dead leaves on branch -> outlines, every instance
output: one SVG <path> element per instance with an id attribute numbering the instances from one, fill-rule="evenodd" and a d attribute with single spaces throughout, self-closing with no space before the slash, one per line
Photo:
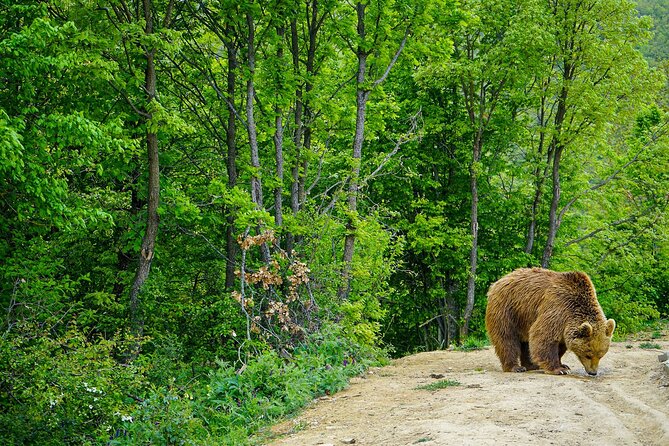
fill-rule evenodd
<path id="1" fill-rule="evenodd" d="M 316 307 L 309 286 L 309 269 L 306 263 L 297 260 L 295 251 L 290 258 L 283 250 L 276 249 L 270 261 L 254 269 L 247 268 L 246 261 L 248 252 L 254 248 L 270 245 L 276 246 L 276 237 L 273 231 L 268 230 L 254 236 L 245 234 L 238 236 L 237 241 L 244 253 L 241 268 L 234 272 L 240 280 L 240 289 L 232 292 L 231 297 L 239 303 L 247 319 L 249 337 L 251 332 L 264 340 L 285 347 L 291 346 L 294 341 L 316 326 L 314 311 Z"/>

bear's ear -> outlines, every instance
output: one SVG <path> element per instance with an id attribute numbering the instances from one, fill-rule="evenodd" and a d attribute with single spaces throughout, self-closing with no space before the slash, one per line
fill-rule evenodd
<path id="1" fill-rule="evenodd" d="M 576 335 L 580 338 L 588 338 L 592 335 L 593 329 L 590 323 L 586 322 L 584 322 L 578 329 Z"/>
<path id="2" fill-rule="evenodd" d="M 615 320 L 609 318 L 606 324 L 606 335 L 607 337 L 611 337 L 615 329 L 616 325 Z"/>

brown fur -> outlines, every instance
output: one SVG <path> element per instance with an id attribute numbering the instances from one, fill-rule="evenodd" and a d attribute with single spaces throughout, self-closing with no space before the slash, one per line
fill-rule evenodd
<path id="1" fill-rule="evenodd" d="M 589 374 L 596 376 L 599 362 L 608 350 L 615 323 L 612 319 L 607 320 L 597 300 L 595 289 L 589 277 L 583 272 L 556 272 L 539 268 L 521 268 L 493 283 L 488 292 L 488 303 L 486 313 L 486 327 L 504 371 L 520 372 L 540 368 L 549 374 L 568 374 L 569 367 L 560 362 L 567 349 L 575 353 Z"/>

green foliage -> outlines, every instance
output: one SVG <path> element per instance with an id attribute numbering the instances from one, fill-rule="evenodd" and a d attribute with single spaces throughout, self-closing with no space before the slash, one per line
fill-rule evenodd
<path id="1" fill-rule="evenodd" d="M 130 396 L 140 394 L 144 385 L 142 368 L 135 365 L 121 364 L 116 359 L 126 346 L 120 338 L 90 340 L 74 324 L 61 336 L 55 337 L 50 333 L 36 326 L 23 323 L 15 325 L 0 338 L 0 358 L 1 370 L 0 387 L 3 391 L 0 400 L 0 425 L 4 426 L 1 436 L 2 443 L 10 445 L 29 444 L 59 445 L 64 444 L 100 444 L 113 437 L 124 421 L 134 411 L 134 401 Z"/>
<path id="2" fill-rule="evenodd" d="M 266 2 L 150 2 L 153 32 L 148 34 L 141 2 L 0 0 L 0 304 L 4 315 L 0 324 L 0 444 L 248 444 L 250 434 L 297 410 L 315 396 L 335 392 L 378 356 L 457 346 L 466 350 L 483 346 L 487 286 L 516 267 L 538 265 L 548 238 L 552 153 L 561 144 L 559 226 L 550 268 L 589 272 L 605 312 L 618 321 L 617 335 L 633 333 L 669 313 L 669 160 L 663 40 L 664 5 L 640 1 L 641 13 L 653 16 L 655 37 L 646 47 L 652 26 L 627 0 L 565 0 L 552 5 L 538 0 L 388 1 L 364 2 L 366 34 L 358 32 L 356 5 L 342 1 Z M 160 169 L 159 224 L 154 253 L 142 252 L 148 197 L 147 131 L 157 133 Z M 459 338 L 469 273 L 471 172 L 478 180 L 478 257 L 475 304 L 468 338 Z M 129 294 L 141 259 L 151 254 L 151 270 L 136 303 L 144 337 L 132 339 Z M 361 159 L 351 157 L 358 89 L 369 95 Z M 344 280 L 343 250 L 345 235 L 356 235 L 349 277 Z M 157 97 L 147 97 L 147 59 L 155 60 Z M 355 80 L 361 53 L 366 54 L 365 78 Z M 262 199 L 250 190 L 252 178 L 262 179 Z M 480 159 L 472 159 L 475 136 L 482 142 Z M 355 211 L 350 205 L 352 179 L 357 183 Z M 251 162 L 251 138 L 257 139 L 258 159 Z M 534 245 L 528 247 L 530 221 L 535 222 Z M 257 134 L 248 132 L 251 110 Z M 251 80 L 255 96 L 246 101 Z"/>
<path id="3" fill-rule="evenodd" d="M 207 377 L 185 385 L 173 381 L 169 386 L 149 389 L 148 395 L 125 422 L 121 433 L 111 444 L 216 444 L 235 445 L 248 444 L 250 436 L 280 417 L 293 413 L 317 396 L 336 392 L 346 386 L 349 378 L 360 373 L 374 361 L 374 352 L 345 340 L 341 332 L 325 327 L 320 334 L 314 336 L 295 350 L 289 361 L 280 357 L 274 350 L 268 350 L 255 357 L 238 370 L 229 362 L 220 362 L 210 371 Z"/>
<path id="4" fill-rule="evenodd" d="M 464 351 L 471 351 L 484 349 L 485 347 L 490 345 L 488 340 L 485 338 L 476 338 L 471 336 L 466 338 L 464 342 L 460 345 L 454 348 L 457 350 Z"/>
<path id="5" fill-rule="evenodd" d="M 132 365 L 117 361 L 130 343 L 119 338 L 88 340 L 75 326 L 56 339 L 46 332 L 35 338 L 36 327 L 16 325 L 0 339 L 0 357 L 2 364 L 0 386 L 3 390 L 0 424 L 6 427 L 0 436 L 3 444 L 97 444 L 109 442 L 113 444 L 247 444 L 249 436 L 279 417 L 292 413 L 317 396 L 336 392 L 346 386 L 349 378 L 359 374 L 375 361 L 377 352 L 350 342 L 337 329 L 326 327 L 295 349 L 288 362 L 271 349 L 253 358 L 238 371 L 229 362 L 220 362 L 204 377 L 189 376 L 187 364 L 180 364 L 177 356 L 161 350 Z M 146 381 L 166 383 L 161 385 L 150 384 Z"/>

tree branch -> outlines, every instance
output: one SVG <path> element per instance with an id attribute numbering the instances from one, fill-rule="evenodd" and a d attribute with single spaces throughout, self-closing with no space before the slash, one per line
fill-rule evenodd
<path id="1" fill-rule="evenodd" d="M 411 28 L 407 27 L 403 38 L 397 51 L 394 55 L 392 59 L 382 76 L 373 83 L 372 88 L 376 87 L 386 79 L 394 65 L 398 59 L 406 43 L 408 37 L 410 33 L 410 29 Z"/>

